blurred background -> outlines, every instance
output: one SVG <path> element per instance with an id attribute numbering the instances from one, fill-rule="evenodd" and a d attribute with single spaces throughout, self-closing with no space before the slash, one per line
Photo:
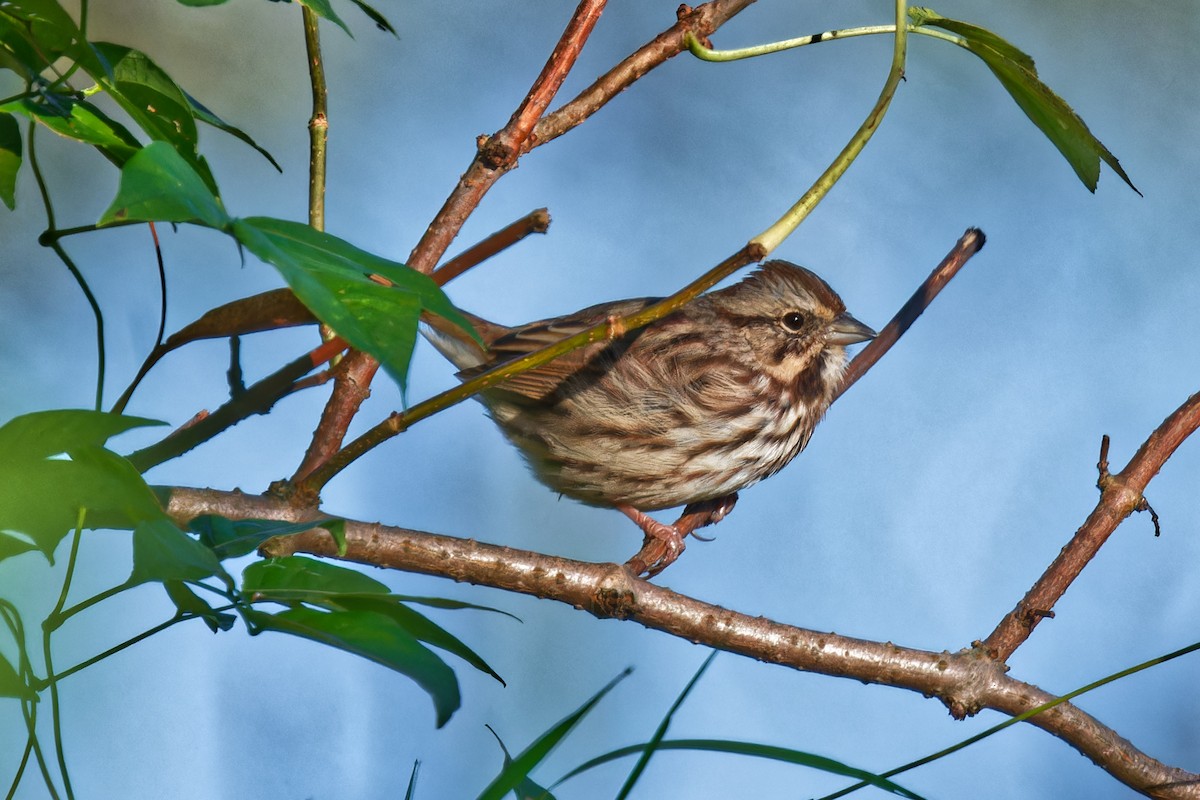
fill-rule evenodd
<path id="1" fill-rule="evenodd" d="M 743 493 L 737 511 L 656 581 L 709 602 L 796 625 L 923 648 L 957 650 L 984 636 L 1011 609 L 1093 508 L 1100 435 L 1111 434 L 1114 471 L 1200 383 L 1199 127 L 1200 10 L 1192 3 L 954 1 L 935 10 L 994 30 L 1035 57 L 1040 73 L 1115 154 L 1145 197 L 1132 193 L 1106 166 L 1093 196 L 973 55 L 939 41 L 913 36 L 906 78 L 881 131 L 824 203 L 777 253 L 825 276 L 860 320 L 881 328 L 968 226 L 981 226 L 989 242 L 889 355 L 834 407 L 803 455 L 780 475 Z M 502 765 L 489 723 L 516 753 L 628 666 L 635 668 L 533 776 L 545 785 L 592 755 L 646 739 L 708 651 L 636 625 L 600 620 L 561 605 L 431 578 L 370 570 L 398 592 L 453 597 L 506 609 L 524 622 L 470 611 L 433 613 L 507 679 L 506 687 L 457 662 L 464 707 L 439 731 L 428 698 L 409 680 L 346 654 L 280 635 L 210 634 L 201 624 L 178 626 L 63 682 L 64 734 L 78 797 L 392 798 L 402 796 L 414 759 L 422 762 L 417 798 L 475 797 Z M 720 66 L 682 56 L 651 73 L 577 130 L 532 153 L 484 199 L 451 255 L 534 208 L 549 207 L 554 225 L 449 285 L 459 306 L 508 324 L 566 312 L 606 299 L 671 293 L 773 222 L 830 162 L 873 104 L 890 63 L 891 39 L 868 36 Z M 356 36 L 321 25 L 331 92 L 328 230 L 370 251 L 403 261 L 473 155 L 475 136 L 501 128 L 537 74 L 570 15 L 572 4 L 377 2 L 400 36 L 382 34 L 348 2 L 333 3 Z M 231 214 L 306 219 L 308 86 L 298 6 L 242 0 L 204 9 L 157 0 L 90 4 L 91 37 L 141 48 L 193 95 L 275 154 L 284 174 L 235 139 L 206 128 L 201 140 Z M 641 534 L 621 515 L 560 499 L 536 482 L 474 402 L 422 423 L 358 461 L 326 489 L 326 511 L 592 561 L 622 561 L 637 549 Z M 1200 445 L 1188 441 L 1147 491 L 1164 529 L 1157 540 L 1146 514 L 1128 520 L 1010 663 L 1013 675 L 1057 694 L 1196 641 Z M 955 723 L 941 704 L 911 693 L 807 674 L 721 654 L 676 717 L 669 737 L 738 739 L 806 750 L 879 772 L 936 751 L 1002 720 L 994 711 Z M 35 241 L 46 222 L 26 167 L 15 213 L 0 212 L 0 419 L 47 407 L 91 407 L 96 372 L 92 315 L 64 267 Z M 1018 726 L 898 779 L 926 797 L 1121 797 L 1133 794 L 1060 741 L 1030 726 Z M 159 298 L 150 233 L 141 225 L 66 240 L 106 312 L 109 406 L 153 343 Z M 314 389 L 149 473 L 150 482 L 260 491 L 295 468 L 327 394 Z M 1196 655 L 1093 691 L 1078 704 L 1162 762 L 1200 770 Z M 163 226 L 171 331 L 218 304 L 283 284 L 278 275 L 211 231 Z M 639 783 L 635 797 L 812 797 L 847 785 L 843 778 L 731 756 L 660 753 Z M 178 424 L 224 401 L 227 344 L 208 341 L 171 355 L 147 378 L 128 411 Z M 714 36 L 718 48 L 891 21 L 891 3 L 760 0 Z M 94 222 L 114 196 L 118 175 L 90 149 L 41 133 L 38 142 L 61 228 Z M 675 19 L 675 2 L 612 3 L 559 97 L 568 98 Z M 60 638 L 58 663 L 79 661 L 171 616 L 161 588 L 141 587 L 74 621 Z M 61 578 L 38 555 L 0 565 L 0 584 L 35 623 L 52 605 Z M 86 536 L 75 598 L 118 584 L 129 574 L 129 534 Z M 257 335 L 242 342 L 248 380 L 311 348 L 312 329 Z M 453 385 L 452 369 L 421 343 L 411 371 L 410 403 Z M 558 798 L 612 797 L 633 762 L 599 768 L 558 788 Z M 25 736 L 15 701 L 0 701 L 0 776 L 15 771 Z M 381 375 L 355 429 L 363 430 L 403 403 L 398 388 Z M 43 796 L 31 774 L 18 797 Z M 114 442 L 124 452 L 143 442 L 132 433 Z"/>

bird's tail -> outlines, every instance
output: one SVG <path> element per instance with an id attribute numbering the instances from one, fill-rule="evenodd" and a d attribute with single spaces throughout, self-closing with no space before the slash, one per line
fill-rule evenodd
<path id="1" fill-rule="evenodd" d="M 479 366 L 488 359 L 486 345 L 494 340 L 497 331 L 504 330 L 499 325 L 460 309 L 460 313 L 465 317 L 485 344 L 484 346 L 471 337 L 456 324 L 442 317 L 426 312 L 422 314 L 420 332 L 443 356 L 460 370 Z"/>

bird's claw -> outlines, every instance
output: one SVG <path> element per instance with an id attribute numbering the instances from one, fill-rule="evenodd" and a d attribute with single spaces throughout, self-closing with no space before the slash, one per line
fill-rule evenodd
<path id="1" fill-rule="evenodd" d="M 625 564 L 637 575 L 655 576 L 676 560 L 685 548 L 684 538 L 689 535 L 706 542 L 710 540 L 693 533 L 699 528 L 719 522 L 733 510 L 738 498 L 737 492 L 721 497 L 687 505 L 679 519 L 672 525 L 664 524 L 629 506 L 618 507 L 643 530 L 645 537 L 642 548 Z"/>

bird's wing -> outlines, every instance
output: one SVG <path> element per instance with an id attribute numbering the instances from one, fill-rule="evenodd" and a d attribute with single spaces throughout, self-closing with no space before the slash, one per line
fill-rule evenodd
<path id="1" fill-rule="evenodd" d="M 637 298 L 596 305 L 562 317 L 532 322 L 513 329 L 491 342 L 488 362 L 460 371 L 457 376 L 463 380 L 467 380 L 495 366 L 509 362 L 614 318 L 638 312 L 662 298 Z M 542 400 L 552 393 L 564 380 L 584 369 L 600 354 L 615 344 L 610 339 L 602 339 L 572 351 L 536 368 L 521 373 L 503 382 L 498 388 L 536 400 Z"/>

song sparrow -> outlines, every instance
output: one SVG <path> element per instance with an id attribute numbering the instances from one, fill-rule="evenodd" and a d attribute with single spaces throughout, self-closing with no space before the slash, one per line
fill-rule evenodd
<path id="1" fill-rule="evenodd" d="M 522 454 L 539 480 L 555 491 L 593 506 L 616 507 L 636 522 L 646 535 L 643 549 L 629 562 L 636 572 L 659 573 L 684 550 L 683 537 L 699 527 L 719 521 L 733 508 L 739 490 L 779 471 L 803 449 L 826 410 L 846 365 L 844 346 L 874 338 L 875 332 L 847 313 L 840 297 L 812 271 L 783 261 L 769 261 L 736 285 L 700 296 L 681 309 L 645 327 L 581 348 L 483 392 L 479 397 L 500 429 Z M 452 325 L 431 318 L 423 333 L 459 370 L 461 380 L 605 321 L 641 310 L 660 298 L 641 298 L 599 304 L 565 316 L 507 327 L 467 314 L 488 349 L 484 350 Z M 642 512 L 688 505 L 675 526 L 657 522 Z"/>

